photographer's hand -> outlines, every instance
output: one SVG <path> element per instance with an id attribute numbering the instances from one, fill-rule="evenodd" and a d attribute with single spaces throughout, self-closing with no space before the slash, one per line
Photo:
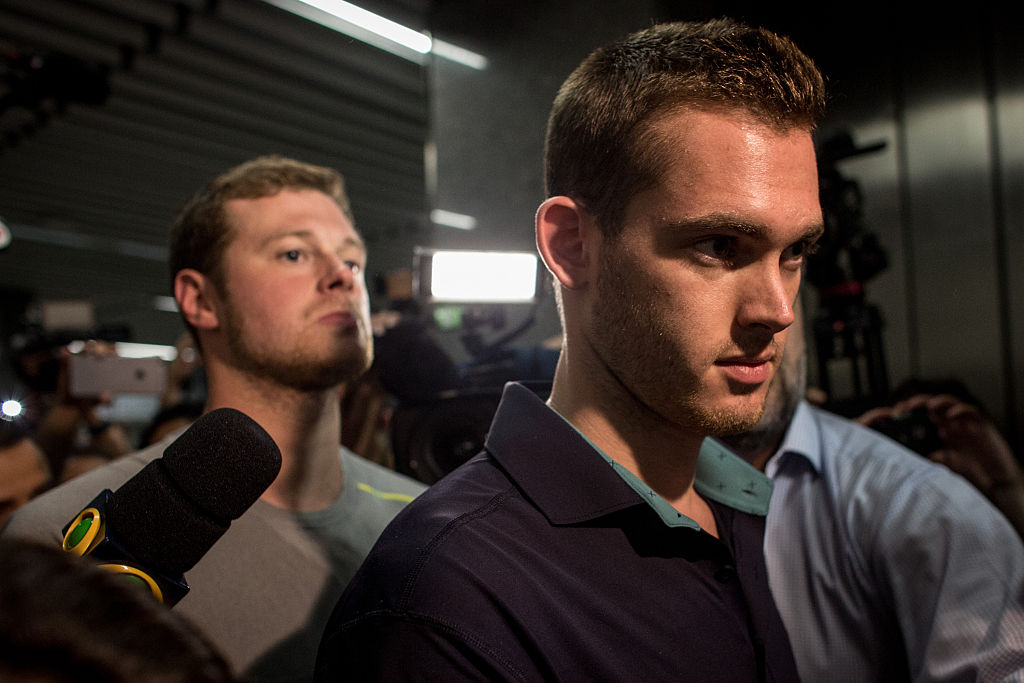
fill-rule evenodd
<path id="1" fill-rule="evenodd" d="M 60 368 L 57 385 L 56 402 L 41 421 L 36 436 L 39 444 L 47 453 L 54 467 L 55 475 L 60 479 L 66 479 L 64 471 L 69 459 L 75 454 L 75 439 L 80 425 L 84 425 L 90 436 L 88 454 L 110 459 L 130 452 L 131 446 L 122 426 L 104 421 L 97 412 L 98 406 L 111 403 L 110 395 L 91 397 L 74 397 L 69 392 L 68 360 L 72 354 L 66 347 L 60 351 Z M 115 354 L 115 347 L 109 343 L 90 341 L 80 353 L 98 356 L 109 356 Z"/>
<path id="2" fill-rule="evenodd" d="M 920 404 L 926 407 L 931 418 L 937 425 L 945 447 L 930 455 L 931 459 L 946 465 L 966 478 L 986 494 L 1000 488 L 1024 485 L 1024 476 L 1008 444 L 991 421 L 985 417 L 978 408 L 949 395 L 916 397 Z"/>
<path id="3" fill-rule="evenodd" d="M 73 354 L 65 347 L 61 350 L 60 361 L 60 372 L 58 378 L 57 392 L 59 404 L 67 407 L 77 412 L 72 429 L 76 428 L 79 421 L 84 421 L 91 433 L 96 434 L 104 424 L 96 412 L 97 407 L 111 403 L 111 396 L 105 393 L 97 396 L 80 397 L 72 395 L 69 389 L 70 383 L 69 359 Z M 79 353 L 83 355 L 102 357 L 110 357 L 116 355 L 115 347 L 111 343 L 92 341 L 88 341 Z"/>

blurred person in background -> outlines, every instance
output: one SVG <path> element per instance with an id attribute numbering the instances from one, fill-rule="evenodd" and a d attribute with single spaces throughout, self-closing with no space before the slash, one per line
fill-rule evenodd
<path id="1" fill-rule="evenodd" d="M 69 361 L 73 354 L 66 344 L 56 347 L 35 345 L 19 350 L 15 369 L 30 393 L 23 400 L 24 408 L 20 418 L 28 427 L 31 437 L 47 457 L 55 482 L 67 481 L 83 473 L 133 450 L 123 425 L 103 419 L 101 407 L 110 403 L 113 397 L 108 394 L 84 397 L 72 395 L 70 390 Z M 89 356 L 108 357 L 116 354 L 113 343 L 90 340 L 76 353 Z"/>
<path id="2" fill-rule="evenodd" d="M 51 484 L 52 478 L 49 462 L 21 421 L 0 419 L 0 529 L 13 511 L 22 506 Z"/>
<path id="3" fill-rule="evenodd" d="M 802 310 L 798 309 L 779 371 L 771 386 L 764 414 L 753 430 L 717 439 L 773 478 L 774 485 L 765 538 L 765 553 L 770 587 L 790 637 L 801 678 L 808 681 L 1019 681 L 1024 680 L 1024 546 L 1006 519 L 968 481 L 875 431 L 807 403 L 807 363 Z M 959 456 L 982 445 L 961 442 Z"/>

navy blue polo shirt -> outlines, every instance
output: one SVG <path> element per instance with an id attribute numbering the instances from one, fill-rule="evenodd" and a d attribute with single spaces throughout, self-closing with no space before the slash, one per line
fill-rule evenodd
<path id="1" fill-rule="evenodd" d="M 508 384 L 486 442 L 485 451 L 424 492 L 392 521 L 346 590 L 328 624 L 318 657 L 317 680 L 658 681 L 797 681 L 789 642 L 768 589 L 762 550 L 766 490 L 749 469 L 712 466 L 701 478 L 702 493 L 714 513 L 720 539 L 716 538 L 670 508 L 646 502 L 642 481 L 628 482 L 585 438 L 524 386 Z"/>

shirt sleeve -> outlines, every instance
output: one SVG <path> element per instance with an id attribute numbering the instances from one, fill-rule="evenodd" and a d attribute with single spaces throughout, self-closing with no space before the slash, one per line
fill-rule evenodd
<path id="1" fill-rule="evenodd" d="M 171 442 L 172 436 L 146 450 L 122 456 L 107 464 L 84 473 L 37 496 L 14 512 L 0 531 L 2 537 L 26 539 L 40 542 L 61 544 L 63 537 L 62 529 L 77 516 L 86 505 L 105 489 L 116 490 L 150 461 L 159 455 L 164 447 Z"/>
<path id="2" fill-rule="evenodd" d="M 61 545 L 63 538 L 62 528 L 75 518 L 91 498 L 76 482 L 70 482 L 59 490 L 55 489 L 41 495 L 14 511 L 0 531 L 0 538 L 15 538 L 43 543 Z M 97 489 L 93 497 L 103 489 Z M 77 484 L 73 488 L 70 484 Z"/>
<path id="3" fill-rule="evenodd" d="M 960 680 L 1024 681 L 1024 545 L 1004 517 L 966 481 L 938 466 L 904 482 L 887 501 L 881 525 L 871 530 L 875 551 L 869 562 L 881 585 L 887 588 L 903 634 L 911 679 L 920 682 Z"/>

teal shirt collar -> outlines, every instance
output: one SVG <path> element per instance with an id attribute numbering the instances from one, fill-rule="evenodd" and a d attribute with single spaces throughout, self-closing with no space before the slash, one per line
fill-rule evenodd
<path id="1" fill-rule="evenodd" d="M 699 453 L 694 486 L 699 494 L 740 511 L 761 516 L 767 515 L 773 485 L 773 481 L 757 469 L 716 441 L 706 438 L 703 442 Z M 699 524 L 678 511 L 638 477 L 606 454 L 581 432 L 572 426 L 613 469 L 659 516 L 667 526 L 700 529 Z"/>

